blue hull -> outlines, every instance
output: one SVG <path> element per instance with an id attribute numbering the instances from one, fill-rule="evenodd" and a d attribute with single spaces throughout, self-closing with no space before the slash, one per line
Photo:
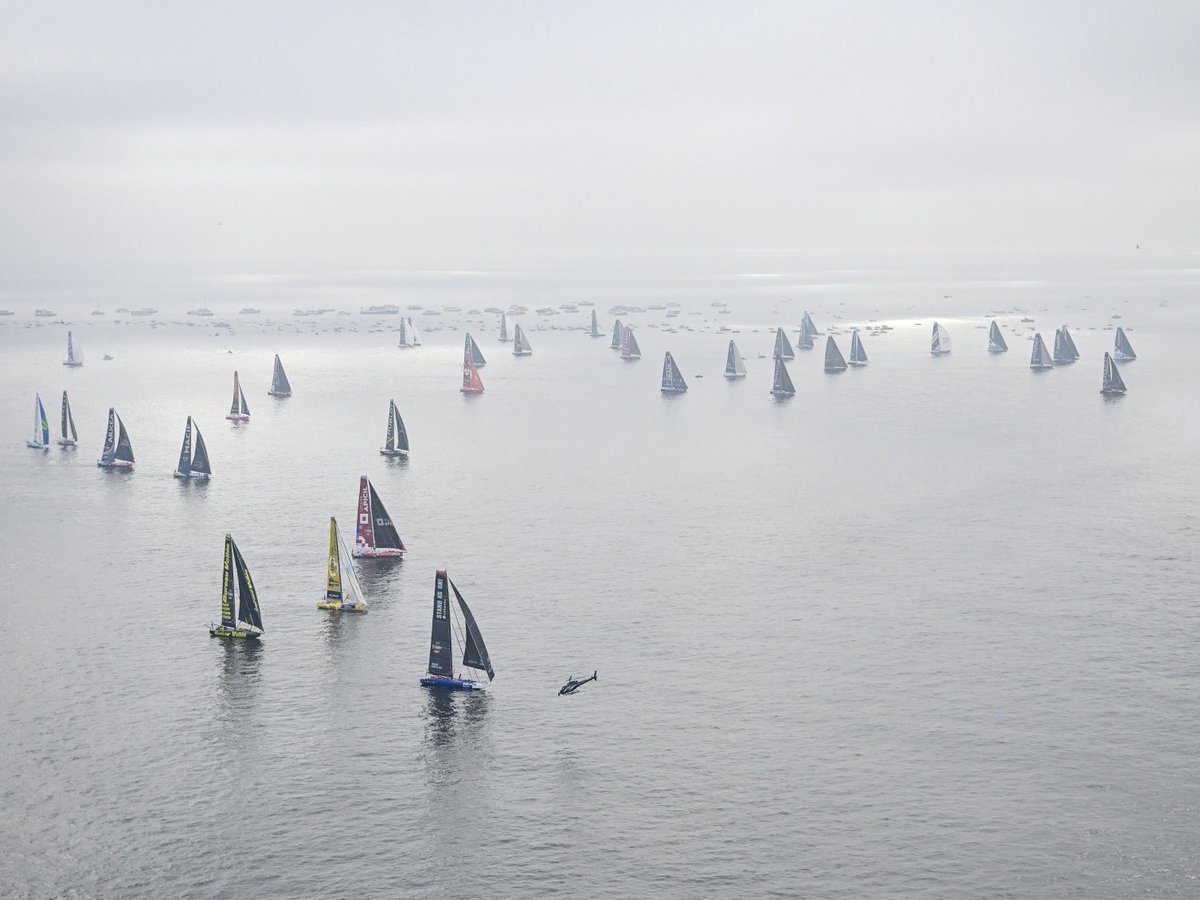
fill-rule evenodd
<path id="1" fill-rule="evenodd" d="M 480 683 L 472 680 L 466 680 L 441 676 L 426 676 L 419 679 L 422 686 L 443 688 L 453 690 L 483 690 L 484 686 Z"/>

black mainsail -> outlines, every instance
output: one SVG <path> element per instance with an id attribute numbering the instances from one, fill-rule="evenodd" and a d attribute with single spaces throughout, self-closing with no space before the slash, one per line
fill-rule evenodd
<path id="1" fill-rule="evenodd" d="M 189 477 L 191 470 L 193 419 L 189 416 L 186 422 L 184 435 L 179 458 L 175 475 L 178 477 Z"/>
<path id="2" fill-rule="evenodd" d="M 376 549 L 393 549 L 403 551 L 407 549 L 380 499 L 373 485 L 368 480 L 368 487 L 370 495 L 372 521 L 372 529 L 374 538 L 373 545 Z"/>
<path id="3" fill-rule="evenodd" d="M 193 424 L 194 432 L 194 451 L 190 466 L 192 474 L 207 477 L 212 473 L 205 443 L 198 426 Z"/>
<path id="4" fill-rule="evenodd" d="M 292 393 L 291 387 L 282 365 L 280 357 L 276 354 L 274 360 L 274 366 L 272 384 L 269 395 L 282 398 L 290 397 Z"/>
<path id="5" fill-rule="evenodd" d="M 782 327 L 777 327 L 773 355 L 775 359 L 794 359 L 794 351 Z"/>
<path id="6" fill-rule="evenodd" d="M 724 374 L 726 378 L 732 379 L 745 377 L 746 371 L 743 360 L 734 340 L 731 339 L 728 346 L 726 364 Z"/>
<path id="7" fill-rule="evenodd" d="M 622 346 L 624 330 L 621 320 L 618 317 L 615 321 L 612 334 L 610 348 L 616 350 L 621 350 Z"/>
<path id="8" fill-rule="evenodd" d="M 1069 364 L 1079 359 L 1080 355 L 1065 325 L 1056 330 L 1053 355 L 1053 360 L 1056 365 Z"/>
<path id="9" fill-rule="evenodd" d="M 795 390 L 789 374 L 786 368 L 786 364 L 782 358 L 775 359 L 775 366 L 773 384 L 771 391 L 772 395 L 779 397 L 790 397 L 795 394 Z"/>
<path id="10" fill-rule="evenodd" d="M 446 571 L 438 570 L 435 576 L 435 586 L 430 648 L 427 672 L 431 675 L 453 678 L 453 663 L 452 640 L 447 586 L 449 581 Z"/>
<path id="11" fill-rule="evenodd" d="M 1035 333 L 1031 356 L 1030 369 L 1039 370 L 1053 368 L 1054 363 L 1040 333 Z"/>
<path id="12" fill-rule="evenodd" d="M 380 451 L 381 455 L 390 456 L 407 455 L 409 451 L 409 442 L 405 426 L 393 399 L 389 404 L 389 411 L 387 431 L 385 446 Z"/>
<path id="13" fill-rule="evenodd" d="M 463 616 L 465 635 L 463 661 L 463 666 L 487 672 L 489 681 L 494 679 L 494 672 L 484 640 L 472 613 L 458 589 L 447 577 L 458 603 Z"/>
<path id="14" fill-rule="evenodd" d="M 229 542 L 232 547 L 237 577 L 238 589 L 237 620 L 252 626 L 260 632 L 264 631 L 260 610 L 255 589 L 247 566 L 239 550 L 230 536 Z"/>

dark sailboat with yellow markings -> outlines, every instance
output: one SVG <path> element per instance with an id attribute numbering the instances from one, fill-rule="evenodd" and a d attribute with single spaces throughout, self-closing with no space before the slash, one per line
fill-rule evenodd
<path id="1" fill-rule="evenodd" d="M 263 635 L 264 631 L 258 600 L 248 567 L 230 533 L 226 533 L 225 542 L 221 604 L 221 620 L 219 624 L 210 624 L 210 636 L 217 637 L 257 640 Z"/>

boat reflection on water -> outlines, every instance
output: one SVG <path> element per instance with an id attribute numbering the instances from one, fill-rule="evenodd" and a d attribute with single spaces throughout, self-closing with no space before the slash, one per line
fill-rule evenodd
<path id="1" fill-rule="evenodd" d="M 242 723 L 257 698 L 261 681 L 263 656 L 265 644 L 259 641 L 222 641 L 220 646 L 222 651 L 217 661 L 216 716 L 217 720 Z"/>
<path id="2" fill-rule="evenodd" d="M 429 690 L 426 708 L 426 740 L 431 748 L 445 748 L 468 749 L 478 744 L 485 734 L 483 730 L 491 700 L 490 695 L 484 691 L 467 692 L 442 690 Z"/>

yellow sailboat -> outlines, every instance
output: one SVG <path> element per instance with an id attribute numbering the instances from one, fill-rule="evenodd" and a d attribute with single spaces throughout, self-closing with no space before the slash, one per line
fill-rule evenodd
<path id="1" fill-rule="evenodd" d="M 335 611 L 366 612 L 368 606 L 356 576 L 350 552 L 346 547 L 338 529 L 335 518 L 331 516 L 330 523 L 327 581 L 324 600 L 317 604 L 317 608 Z"/>

